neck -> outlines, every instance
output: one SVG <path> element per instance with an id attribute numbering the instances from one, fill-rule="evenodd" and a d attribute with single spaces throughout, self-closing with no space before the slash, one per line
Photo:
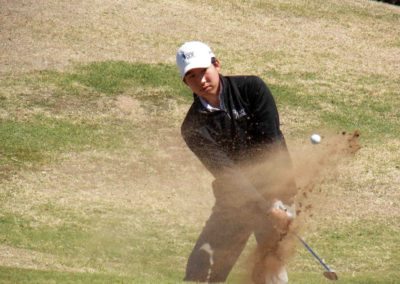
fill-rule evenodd
<path id="1" fill-rule="evenodd" d="M 208 97 L 204 97 L 204 98 L 211 106 L 216 107 L 220 107 L 220 100 L 219 95 L 215 95 Z"/>

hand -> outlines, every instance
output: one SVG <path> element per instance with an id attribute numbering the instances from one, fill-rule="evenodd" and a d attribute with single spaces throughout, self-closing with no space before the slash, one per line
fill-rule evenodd
<path id="1" fill-rule="evenodd" d="M 289 227 L 291 223 L 295 217 L 295 211 L 293 207 L 290 207 L 284 204 L 280 200 L 276 200 L 273 204 L 271 211 L 270 209 L 271 216 L 273 219 L 275 229 L 281 233 L 282 234 L 286 234 L 288 231 Z"/>
<path id="2" fill-rule="evenodd" d="M 296 216 L 296 212 L 294 206 L 295 205 L 289 206 L 285 204 L 281 201 L 279 200 L 275 200 L 275 202 L 273 203 L 271 211 L 278 210 L 283 211 L 280 213 L 285 213 L 289 219 L 293 220 Z"/>

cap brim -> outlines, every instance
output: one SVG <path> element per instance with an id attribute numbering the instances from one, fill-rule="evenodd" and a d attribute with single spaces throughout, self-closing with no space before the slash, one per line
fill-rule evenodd
<path id="1" fill-rule="evenodd" d="M 211 57 L 209 60 L 205 59 L 207 60 L 203 59 L 195 60 L 186 66 L 185 66 L 183 74 L 181 74 L 183 78 L 186 74 L 186 73 L 193 69 L 200 68 L 207 68 L 211 66 L 212 65 L 211 61 Z"/>

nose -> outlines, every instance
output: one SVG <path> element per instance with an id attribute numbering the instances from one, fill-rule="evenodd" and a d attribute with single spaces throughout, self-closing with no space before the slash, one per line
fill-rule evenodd
<path id="1" fill-rule="evenodd" d="M 205 84 L 207 81 L 206 76 L 206 72 L 203 72 L 201 75 L 201 84 Z"/>

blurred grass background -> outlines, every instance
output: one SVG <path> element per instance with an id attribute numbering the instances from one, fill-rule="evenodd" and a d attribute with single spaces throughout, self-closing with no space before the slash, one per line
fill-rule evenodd
<path id="1" fill-rule="evenodd" d="M 179 137 L 180 124 L 193 96 L 180 80 L 173 62 L 176 48 L 186 39 L 200 39 L 210 43 L 222 60 L 224 74 L 256 74 L 265 80 L 276 98 L 290 149 L 308 142 L 309 134 L 316 131 L 361 131 L 363 147 L 352 162 L 342 165 L 336 178 L 321 185 L 321 192 L 327 195 L 329 204 L 310 220 L 304 235 L 313 248 L 339 273 L 340 283 L 395 283 L 400 276 L 396 268 L 400 263 L 399 244 L 399 129 L 399 52 L 400 46 L 398 25 L 400 18 L 399 8 L 371 1 L 225 1 L 169 1 L 101 3 L 52 2 L 1 3 L 0 7 L 4 29 L 1 33 L 2 45 L 0 88 L 0 281 L 7 283 L 180 283 L 187 257 L 214 201 L 209 186 L 211 178 L 187 149 Z M 301 246 L 288 267 L 291 283 L 326 283 L 320 267 Z M 253 239 L 229 279 L 228 283 L 243 283 Z M 191 11 L 200 11 L 197 17 L 185 17 Z M 212 32 L 217 26 L 220 34 L 216 37 Z M 30 19 L 29 25 L 22 25 L 24 19 Z"/>

